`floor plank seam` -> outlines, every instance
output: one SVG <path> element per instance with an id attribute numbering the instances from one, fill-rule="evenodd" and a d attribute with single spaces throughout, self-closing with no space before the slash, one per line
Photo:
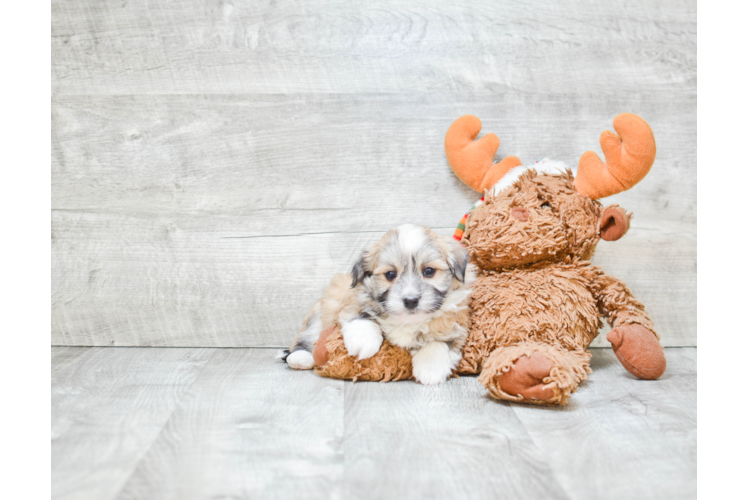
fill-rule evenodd
<path id="1" fill-rule="evenodd" d="M 160 429 L 151 442 L 144 450 L 142 454 L 135 463 L 126 480 L 123 481 L 122 486 L 118 492 L 112 496 L 112 500 L 115 500 L 121 496 L 138 468 L 140 463 L 145 459 L 156 441 L 157 442 L 163 431 L 171 420 L 176 411 L 180 409 L 184 398 L 189 394 L 191 389 L 200 378 L 215 356 L 215 348 L 203 348 L 206 349 L 210 349 L 213 351 L 190 385 L 185 390 L 173 407 Z"/>
<path id="2" fill-rule="evenodd" d="M 540 454 L 542 450 L 522 418 L 516 411 L 517 408 L 523 408 L 522 404 L 511 402 L 506 403 L 511 407 L 512 411 L 522 427 L 525 431 L 528 437 Z M 544 460 L 543 462 L 548 470 L 552 471 L 552 475 L 557 485 L 563 492 L 567 500 L 573 500 L 574 498 L 564 487 L 561 480 L 557 475 L 557 471 L 555 471 L 550 461 Z"/>

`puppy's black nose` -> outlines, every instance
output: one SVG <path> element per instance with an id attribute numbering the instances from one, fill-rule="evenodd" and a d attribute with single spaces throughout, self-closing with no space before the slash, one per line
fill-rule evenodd
<path id="1" fill-rule="evenodd" d="M 411 310 L 415 309 L 418 305 L 419 299 L 417 298 L 406 298 L 404 299 L 403 300 L 404 304 L 407 309 Z"/>

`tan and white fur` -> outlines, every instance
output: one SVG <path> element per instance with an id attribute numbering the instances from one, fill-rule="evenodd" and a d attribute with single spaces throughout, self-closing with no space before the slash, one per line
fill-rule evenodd
<path id="1" fill-rule="evenodd" d="M 293 369 L 309 369 L 314 367 L 312 352 L 322 329 L 340 323 L 346 349 L 351 356 L 366 359 L 377 353 L 384 339 L 409 351 L 412 355 L 413 375 L 418 382 L 428 385 L 439 384 L 448 379 L 461 357 L 461 350 L 466 340 L 469 323 L 468 303 L 472 284 L 475 279 L 474 265 L 468 263 L 468 253 L 458 241 L 440 235 L 425 227 L 406 224 L 391 230 L 363 253 L 350 274 L 335 274 L 323 296 L 313 307 L 303 322 L 302 330 L 282 357 Z"/>

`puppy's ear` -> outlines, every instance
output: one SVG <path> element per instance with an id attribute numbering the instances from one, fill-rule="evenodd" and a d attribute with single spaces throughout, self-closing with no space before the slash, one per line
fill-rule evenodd
<path id="1" fill-rule="evenodd" d="M 447 263 L 453 275 L 459 282 L 464 283 L 466 271 L 469 260 L 469 254 L 466 248 L 462 246 L 459 242 L 453 240 L 449 242 L 448 247 Z"/>
<path id="2" fill-rule="evenodd" d="M 354 265 L 351 272 L 352 279 L 352 283 L 351 288 L 354 288 L 367 277 L 371 276 L 372 272 L 368 269 L 367 258 L 367 252 L 364 252 L 359 259 Z"/>

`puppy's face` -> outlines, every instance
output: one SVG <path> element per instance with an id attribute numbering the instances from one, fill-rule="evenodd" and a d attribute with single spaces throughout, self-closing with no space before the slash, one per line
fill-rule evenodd
<path id="1" fill-rule="evenodd" d="M 469 253 L 458 242 L 440 235 L 425 227 L 406 224 L 391 230 L 380 240 L 364 253 L 352 270 L 353 288 L 361 283 L 369 296 L 372 311 L 380 315 L 397 316 L 404 322 L 419 322 L 427 319 L 442 306 L 445 297 L 454 286 L 464 282 Z"/>

